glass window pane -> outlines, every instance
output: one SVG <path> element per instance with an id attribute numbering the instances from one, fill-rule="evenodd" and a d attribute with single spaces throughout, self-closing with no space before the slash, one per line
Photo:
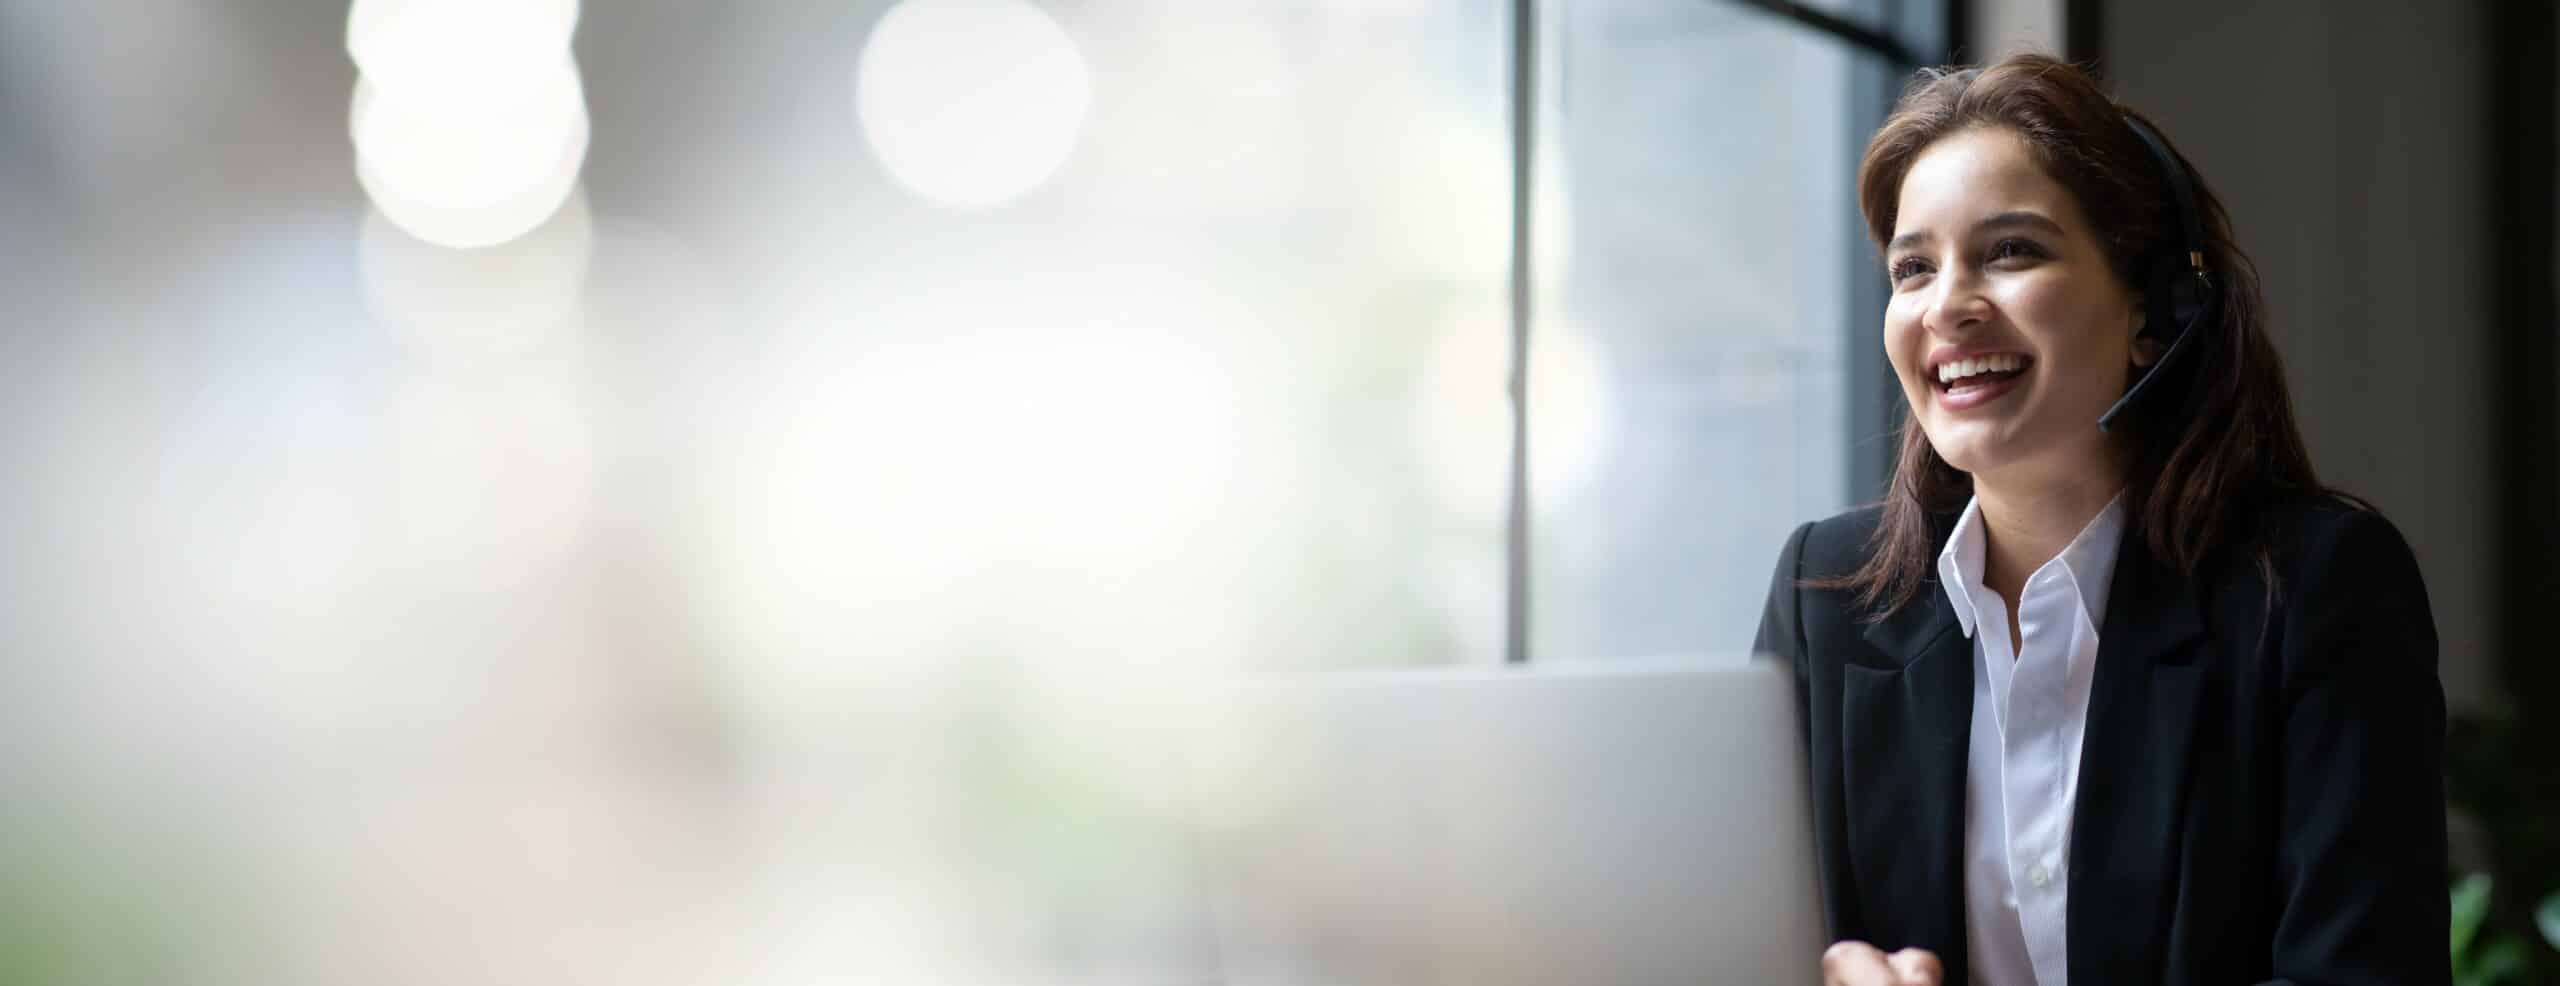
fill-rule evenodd
<path id="1" fill-rule="evenodd" d="M 1065 7 L 1057 14 L 1090 80 L 1090 102 L 1072 152 L 1045 181 L 991 207 L 944 207 L 916 189 L 982 163 L 962 141 L 951 168 L 908 168 L 870 118 L 793 121 L 792 131 L 843 142 L 822 155 L 785 140 L 749 170 L 751 201 L 704 210 L 752 223 L 721 238 L 756 245 L 741 263 L 786 318 L 784 359 L 812 399 L 775 400 L 775 416 L 808 436 L 782 459 L 829 462 L 843 495 L 813 498 L 812 517 L 740 508 L 773 529 L 738 546 L 739 563 L 782 599 L 747 625 L 846 627 L 783 644 L 879 648 L 926 664 L 994 654 L 1145 677 L 1236 661 L 1292 667 L 1498 659 L 1502 643 L 1502 499 L 1508 466 L 1509 4 L 1495 0 L 1149 2 Z M 839 599 L 801 613 L 797 585 L 857 585 L 863 626 Z M 726 466 L 703 470 L 804 498 L 812 483 Z M 943 136 L 952 111 L 923 98 L 917 135 Z M 789 570 L 767 579 L 778 560 L 813 564 L 832 581 Z"/>
<path id="2" fill-rule="evenodd" d="M 1793 524 L 1841 509 L 1848 501 L 1850 345 L 1869 345 L 1866 314 L 1852 312 L 1851 279 L 1874 265 L 1855 237 L 1853 175 L 1867 105 L 1857 51 L 1821 33 L 1738 6 L 1685 0 L 1571 0 L 1549 15 L 1552 57 L 1541 95 L 1550 109 L 1540 135 L 1540 165 L 1555 174 L 1541 184 L 1538 236 L 1546 258 L 1532 357 L 1533 655 L 1539 660 L 1732 651 L 1749 644 L 1776 548 Z"/>
<path id="3" fill-rule="evenodd" d="M 1503 642 L 1503 500 L 1510 453 L 1507 308 L 1510 219 L 1509 4 L 1496 0 L 1410 0 L 1396 3 L 1268 1 L 1243 4 L 1144 3 L 1082 7 L 1078 25 L 1096 47 L 1096 116 L 1087 158 L 1065 175 L 1051 200 L 1086 228 L 1145 230 L 1124 255 L 1140 292 L 1201 299 L 1202 314 L 1181 326 L 1196 348 L 1218 353 L 1216 370 L 1239 427 L 1234 470 L 1185 540 L 1187 557 L 1208 567 L 1167 584 L 1163 597 L 1215 602 L 1238 631 L 1220 642 L 1259 664 L 1298 667 L 1498 660 Z M 1083 263 L 1097 247 L 1086 241 L 1056 262 Z"/>

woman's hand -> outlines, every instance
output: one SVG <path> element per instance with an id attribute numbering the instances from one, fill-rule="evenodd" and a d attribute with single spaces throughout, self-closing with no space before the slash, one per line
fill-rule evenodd
<path id="1" fill-rule="evenodd" d="M 1834 944 L 1823 955 L 1821 964 L 1824 986 L 1941 986 L 1942 968 L 1936 956 L 1926 950 L 1911 948 L 1888 954 L 1865 942 L 1843 940 Z"/>

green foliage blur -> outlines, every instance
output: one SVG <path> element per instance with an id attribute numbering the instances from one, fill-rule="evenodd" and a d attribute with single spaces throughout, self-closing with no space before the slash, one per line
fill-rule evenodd
<path id="1" fill-rule="evenodd" d="M 2494 878 L 2476 872 L 2457 881 L 2451 889 L 2450 957 L 2454 986 L 2494 986 L 2527 981 L 2524 977 L 2537 957 L 2546 964 L 2553 953 L 2560 953 L 2560 891 L 2545 897 L 2534 911 L 2534 924 L 2547 949 L 2534 949 L 2521 934 L 2501 933 L 2485 938 L 2480 934 L 2490 914 Z"/>
<path id="2" fill-rule="evenodd" d="M 2560 983 L 2560 892 L 2537 903 L 2534 893 L 2560 890 L 2560 805 L 2560 771 L 2552 771 L 2547 753 L 2560 738 L 2535 693 L 2519 690 L 2520 714 L 2498 717 L 2455 717 L 2448 738 L 2446 767 L 2449 808 L 2473 826 L 2481 841 L 2472 859 L 2455 859 L 2454 871 L 2467 874 L 2453 886 L 2452 940 L 2457 984 Z M 2514 888 L 2506 895 L 2491 894 L 2491 887 Z M 2550 948 L 2531 946 L 2535 939 L 2553 943 Z"/>

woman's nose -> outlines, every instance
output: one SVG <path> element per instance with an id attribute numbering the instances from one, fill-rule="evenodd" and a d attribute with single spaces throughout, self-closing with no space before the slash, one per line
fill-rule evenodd
<path id="1" fill-rule="evenodd" d="M 1960 334 L 1975 324 L 1988 320 L 1992 307 L 1980 278 L 1959 269 L 1952 269 L 1939 278 L 1933 287 L 1935 294 L 1924 312 L 1923 326 L 1933 334 L 1944 335 Z"/>

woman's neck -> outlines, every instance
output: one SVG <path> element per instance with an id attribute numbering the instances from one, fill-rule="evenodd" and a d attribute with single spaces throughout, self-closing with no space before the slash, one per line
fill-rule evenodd
<path id="1" fill-rule="evenodd" d="M 2033 483 L 2003 483 L 1990 477 L 1976 476 L 1974 488 L 1985 526 L 1984 585 L 2014 605 L 2024 584 L 2033 572 L 2060 553 L 2108 504 L 2123 487 L 2119 468 L 2094 468 L 2063 477 L 2048 477 Z"/>

